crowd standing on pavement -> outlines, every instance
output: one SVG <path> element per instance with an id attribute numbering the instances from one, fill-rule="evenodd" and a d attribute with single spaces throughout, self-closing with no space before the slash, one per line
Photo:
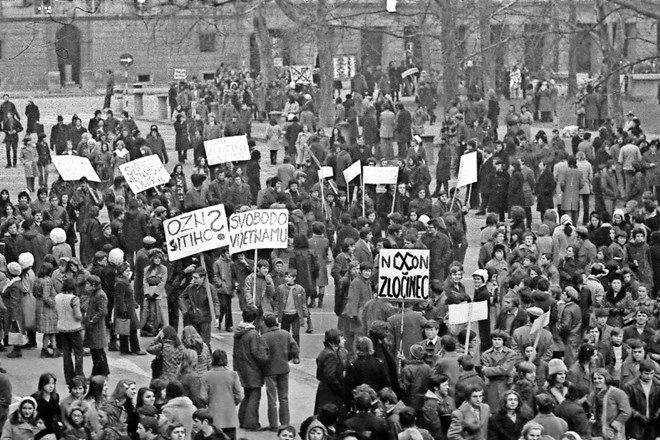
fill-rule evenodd
<path id="1" fill-rule="evenodd" d="M 432 148 L 422 142 L 425 124 L 434 122 L 436 78 L 423 71 L 407 82 L 391 64 L 389 71 L 366 69 L 351 79 L 351 94 L 337 98 L 335 126 L 327 136 L 318 125 L 318 89 L 282 81 L 269 85 L 223 66 L 213 83 L 174 84 L 169 93 L 178 157 L 168 185 L 133 195 L 117 166 L 153 153 L 168 165 L 167 147 L 155 124 L 144 139 L 126 110 L 119 119 L 108 109 L 97 111 L 86 127 L 76 115 L 66 125 L 61 115 L 47 138 L 33 99 L 26 109 L 26 132 L 18 157 L 24 167 L 27 189 L 16 195 L 0 191 L 0 229 L 1 349 L 12 359 L 40 345 L 42 358 L 61 358 L 70 396 L 59 398 L 54 374 L 41 374 L 36 393 L 12 406 L 9 374 L 0 374 L 0 419 L 3 440 L 72 439 L 194 440 L 236 438 L 238 431 L 271 430 L 278 439 L 394 439 L 501 440 L 657 438 L 660 413 L 660 344 L 658 294 L 660 283 L 660 216 L 657 209 L 657 139 L 648 142 L 635 115 L 615 130 L 607 117 L 587 118 L 589 129 L 599 128 L 595 138 L 581 127 L 567 144 L 558 131 L 531 135 L 531 121 L 555 118 L 553 83 L 542 81 L 518 113 L 514 105 L 505 116 L 506 136 L 498 140 L 499 106 L 495 91 L 484 97 L 467 85 L 448 109 Z M 228 214 L 257 207 L 286 209 L 290 211 L 289 248 L 230 255 L 225 247 L 170 263 L 162 221 L 179 214 L 223 202 Z M 325 296 L 333 293 L 337 327 L 326 331 L 317 363 L 318 388 L 313 413 L 295 430 L 288 406 L 290 363 L 300 363 L 300 327 L 312 334 L 315 309 L 323 309 Z M 380 249 L 429 249 L 431 258 L 429 299 L 399 306 L 376 299 Z M 202 141 L 241 133 L 251 138 L 251 118 L 270 121 L 265 142 L 277 171 L 261 184 L 260 152 L 250 138 L 251 161 L 208 167 Z M 107 350 L 126 355 L 153 355 L 151 383 L 144 387 L 122 378 L 109 393 Z M 48 169 L 52 154 L 88 156 L 103 182 L 49 180 Z M 485 215 L 473 292 L 464 283 L 467 214 Z M 361 185 L 345 180 L 343 171 L 357 160 L 364 166 L 398 165 L 397 185 Z M 9 166 L 15 167 L 22 117 L 5 94 L 0 110 Z M 448 185 L 464 152 L 477 152 L 479 177 L 464 198 Z M 448 322 L 449 305 L 487 300 L 488 317 L 470 328 Z M 226 351 L 209 349 L 213 327 L 233 333 L 232 370 Z M 261 426 L 258 409 L 264 384 L 268 402 L 268 425 Z M 418 108 L 411 113 L 398 100 L 398 93 L 415 93 Z M 242 320 L 234 327 L 231 298 L 237 297 Z M 317 179 L 320 166 L 333 167 L 335 179 Z M 186 177 L 183 165 L 191 148 L 196 167 Z M 92 356 L 92 372 L 82 370 L 84 355 Z M 436 163 L 436 188 L 430 189 L 432 162 Z M 540 212 L 541 222 L 533 222 L 532 207 Z M 154 338 L 141 348 L 139 335 Z M 98 220 L 105 208 L 109 222 Z M 332 276 L 335 292 L 326 292 Z"/>

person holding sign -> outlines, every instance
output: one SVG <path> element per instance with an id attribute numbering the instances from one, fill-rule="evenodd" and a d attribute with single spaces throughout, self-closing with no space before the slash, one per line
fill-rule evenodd
<path id="1" fill-rule="evenodd" d="M 207 344 L 210 344 L 211 334 L 211 306 L 205 286 L 206 278 L 207 274 L 205 268 L 199 267 L 193 272 L 190 284 L 181 294 L 179 298 L 179 305 L 184 315 L 184 326 L 188 325 L 192 325 L 202 337 L 203 341 Z M 210 286 L 213 303 L 212 306 L 216 316 L 220 313 L 218 296 L 214 285 Z"/>

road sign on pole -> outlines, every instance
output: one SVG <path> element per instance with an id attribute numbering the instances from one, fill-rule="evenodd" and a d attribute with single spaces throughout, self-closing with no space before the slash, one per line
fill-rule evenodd
<path id="1" fill-rule="evenodd" d="M 121 65 L 125 67 L 125 68 L 130 66 L 133 64 L 134 60 L 133 56 L 127 53 L 125 53 L 120 56 L 119 60 Z"/>

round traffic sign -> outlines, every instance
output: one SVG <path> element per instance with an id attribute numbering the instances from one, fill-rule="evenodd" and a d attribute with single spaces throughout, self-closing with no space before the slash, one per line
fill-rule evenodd
<path id="1" fill-rule="evenodd" d="M 125 67 L 129 67 L 133 64 L 134 60 L 133 56 L 128 53 L 125 53 L 120 56 L 119 60 L 121 65 Z"/>

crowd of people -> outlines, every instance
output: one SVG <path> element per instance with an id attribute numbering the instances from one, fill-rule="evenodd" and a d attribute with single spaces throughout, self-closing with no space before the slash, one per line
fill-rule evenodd
<path id="1" fill-rule="evenodd" d="M 497 95 L 465 91 L 448 108 L 432 147 L 422 141 L 424 126 L 433 122 L 433 78 L 422 71 L 413 83 L 418 107 L 412 112 L 392 96 L 403 86 L 384 74 L 358 73 L 351 81 L 351 93 L 337 99 L 335 125 L 328 137 L 318 125 L 317 88 L 297 85 L 273 88 L 287 94 L 278 104 L 251 101 L 258 84 L 248 76 L 223 70 L 212 87 L 195 84 L 174 87 L 170 94 L 178 155 L 169 184 L 134 195 L 115 166 L 154 153 L 167 165 L 167 148 L 155 125 L 144 140 L 127 111 L 121 120 L 99 110 L 85 129 L 78 117 L 66 126 L 61 117 L 51 131 L 50 146 L 36 118 L 23 142 L 26 149 L 89 157 L 105 183 L 53 181 L 39 167 L 15 200 L 7 190 L 0 191 L 0 274 L 3 347 L 12 359 L 37 346 L 36 333 L 43 334 L 41 357 L 61 357 L 71 396 L 59 401 L 52 373 L 40 376 L 37 394 L 22 399 L 10 414 L 11 382 L 2 374 L 3 439 L 77 438 L 170 439 L 236 438 L 237 430 L 270 430 L 280 439 L 353 439 L 517 440 L 601 438 L 654 440 L 660 415 L 660 310 L 656 300 L 660 283 L 660 229 L 655 172 L 658 141 L 648 142 L 635 115 L 620 129 L 599 118 L 596 138 L 581 126 L 568 144 L 555 129 L 550 140 L 542 130 L 531 137 L 531 121 L 555 116 L 553 110 L 513 108 L 501 119 Z M 230 255 L 226 247 L 170 262 L 162 223 L 166 218 L 223 202 L 227 215 L 256 207 L 289 210 L 289 248 Z M 295 430 L 288 405 L 290 363 L 301 363 L 300 331 L 314 332 L 314 309 L 321 309 L 332 277 L 337 327 L 325 331 L 324 346 L 316 359 L 318 386 L 313 413 Z M 377 300 L 379 250 L 392 248 L 430 250 L 430 289 L 426 300 L 400 305 Z M 208 167 L 202 140 L 249 133 L 252 117 L 270 120 L 265 142 L 276 170 L 262 182 L 259 147 L 250 138 L 251 160 Z M 144 355 L 138 335 L 154 337 L 145 351 L 153 355 L 151 384 L 146 389 L 122 378 L 111 396 L 105 392 L 109 368 L 105 349 L 125 355 Z M 365 186 L 345 180 L 343 171 L 358 160 L 364 166 L 398 165 L 398 184 Z M 485 217 L 472 292 L 464 280 L 468 212 Z M 464 197 L 448 184 L 465 152 L 477 152 L 478 178 Z M 487 318 L 471 325 L 449 323 L 449 305 L 487 301 Z M 0 108 L 8 148 L 18 131 L 19 114 L 7 96 Z M 226 351 L 209 349 L 214 327 L 234 334 L 231 371 Z M 264 384 L 268 402 L 268 425 L 262 428 L 258 409 Z M 188 148 L 194 150 L 195 168 L 188 177 L 183 168 Z M 234 327 L 231 298 L 237 297 L 242 320 Z M 82 359 L 88 351 L 92 358 L 91 379 L 84 373 Z M 319 180 L 317 170 L 332 166 L 334 178 Z M 436 162 L 434 191 L 428 163 Z M 496 131 L 501 120 L 507 129 L 500 140 Z M 555 87 L 550 81 L 538 87 L 544 91 Z M 98 219 L 105 208 L 109 221 Z M 533 206 L 542 218 L 534 222 Z M 215 113 L 212 102 L 223 102 Z"/>

